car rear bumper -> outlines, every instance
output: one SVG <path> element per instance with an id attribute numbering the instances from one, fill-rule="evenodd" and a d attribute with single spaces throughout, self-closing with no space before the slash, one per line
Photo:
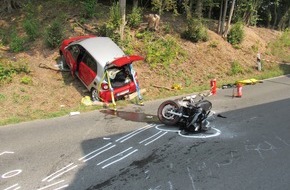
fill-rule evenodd
<path id="1" fill-rule="evenodd" d="M 113 89 L 114 98 L 117 100 L 120 99 L 124 98 L 124 96 L 125 96 L 132 93 L 136 92 L 136 87 L 134 83 L 135 82 L 132 82 L 122 87 L 116 88 Z M 104 91 L 100 91 L 99 95 L 102 101 L 107 102 L 112 102 L 111 90 L 106 90 Z"/>

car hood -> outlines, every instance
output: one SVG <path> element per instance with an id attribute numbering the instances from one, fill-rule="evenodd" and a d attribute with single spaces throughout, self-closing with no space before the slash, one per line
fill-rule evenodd
<path id="1" fill-rule="evenodd" d="M 128 64 L 133 63 L 131 62 L 137 61 L 144 60 L 144 58 L 140 56 L 136 55 L 129 55 L 131 56 L 127 56 L 116 58 L 115 60 L 108 64 L 108 66 L 109 66 L 113 65 L 117 67 L 121 67 Z"/>

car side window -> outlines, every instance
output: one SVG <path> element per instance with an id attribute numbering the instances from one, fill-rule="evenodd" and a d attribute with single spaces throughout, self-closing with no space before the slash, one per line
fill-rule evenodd
<path id="1" fill-rule="evenodd" d="M 97 66 L 96 62 L 92 57 L 92 56 L 87 53 L 86 53 L 83 59 L 83 62 L 89 67 L 96 73 L 97 73 Z"/>
<path id="2" fill-rule="evenodd" d="M 75 60 L 76 60 L 78 56 L 80 51 L 78 46 L 76 45 L 72 45 L 74 46 L 70 46 L 69 49 L 69 50 L 72 55 L 74 59 Z"/>

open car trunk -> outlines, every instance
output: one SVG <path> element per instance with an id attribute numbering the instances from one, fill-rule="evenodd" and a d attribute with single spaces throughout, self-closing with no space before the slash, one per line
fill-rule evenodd
<path id="1" fill-rule="evenodd" d="M 118 88 L 126 85 L 130 83 L 130 82 L 134 82 L 133 75 L 132 77 L 131 66 L 132 62 L 136 61 L 143 60 L 143 57 L 134 55 L 130 55 L 132 56 L 126 56 L 118 58 L 113 61 L 108 65 L 107 69 L 110 79 L 111 84 L 113 88 Z"/>
<path id="2" fill-rule="evenodd" d="M 130 65 L 128 64 L 121 67 L 112 67 L 108 69 L 107 69 L 110 80 L 113 89 L 114 88 L 118 88 L 126 85 L 132 82 L 134 82 L 133 79 L 133 77 L 130 69 Z"/>

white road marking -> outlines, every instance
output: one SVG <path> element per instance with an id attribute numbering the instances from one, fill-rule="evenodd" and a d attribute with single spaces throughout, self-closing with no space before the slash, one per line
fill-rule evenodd
<path id="1" fill-rule="evenodd" d="M 163 133 L 154 139 L 149 142 L 148 142 L 144 145 L 146 146 L 150 144 L 163 136 L 169 132 L 165 132 Z"/>
<path id="2" fill-rule="evenodd" d="M 103 169 L 119 161 L 124 159 L 125 158 L 138 151 L 138 149 L 135 149 L 135 150 L 120 158 L 102 167 L 102 169 Z"/>
<path id="3" fill-rule="evenodd" d="M 43 190 L 56 185 L 61 183 L 65 181 L 64 180 L 60 180 L 62 181 L 59 181 L 55 183 L 48 185 L 38 189 L 36 190 Z"/>
<path id="4" fill-rule="evenodd" d="M 80 161 L 93 154 L 96 152 L 97 152 L 103 149 L 112 144 L 113 143 L 109 143 L 105 145 L 104 146 L 93 151 L 83 157 L 77 160 L 79 160 Z M 115 146 L 114 144 L 113 146 Z"/>
<path id="5" fill-rule="evenodd" d="M 55 189 L 53 190 L 58 190 L 63 189 L 69 186 L 68 184 L 65 185 Z"/>
<path id="6" fill-rule="evenodd" d="M 139 144 L 141 144 L 146 141 L 156 136 L 161 133 L 163 132 L 161 131 L 157 132 L 159 133 L 154 134 L 154 135 L 147 138 L 139 142 Z"/>
<path id="7" fill-rule="evenodd" d="M 0 153 L 0 156 L 6 154 L 14 154 L 14 152 L 7 151 L 3 151 L 5 152 Z"/>
<path id="8" fill-rule="evenodd" d="M 21 188 L 22 187 L 17 184 L 19 183 L 15 184 L 3 190 L 17 190 Z M 13 188 L 15 189 L 12 189 Z"/>
<path id="9" fill-rule="evenodd" d="M 149 124 L 151 125 L 147 125 L 132 132 L 116 140 L 116 142 L 119 142 L 119 140 L 121 144 L 122 143 L 136 135 L 154 126 L 156 124 Z"/>
<path id="10" fill-rule="evenodd" d="M 49 182 L 62 175 L 65 173 L 66 173 L 71 170 L 72 170 L 78 166 L 78 165 L 71 166 L 75 163 L 72 163 L 68 165 L 52 174 L 42 180 L 44 183 L 44 181 L 48 181 Z"/>
<path id="11" fill-rule="evenodd" d="M 99 152 L 88 158 L 82 161 L 85 162 L 86 162 L 101 154 L 115 147 L 117 145 L 113 145 L 109 147 L 103 150 L 102 150 Z"/>
<path id="12" fill-rule="evenodd" d="M 16 170 L 10 171 L 2 175 L 1 177 L 4 179 L 8 178 L 13 177 L 21 173 L 23 171 L 19 169 Z"/>
<path id="13" fill-rule="evenodd" d="M 107 161 L 112 159 L 123 154 L 124 153 L 133 148 L 134 147 L 131 147 L 113 156 L 102 161 L 97 164 L 97 165 L 101 165 L 102 163 L 107 162 Z"/>

